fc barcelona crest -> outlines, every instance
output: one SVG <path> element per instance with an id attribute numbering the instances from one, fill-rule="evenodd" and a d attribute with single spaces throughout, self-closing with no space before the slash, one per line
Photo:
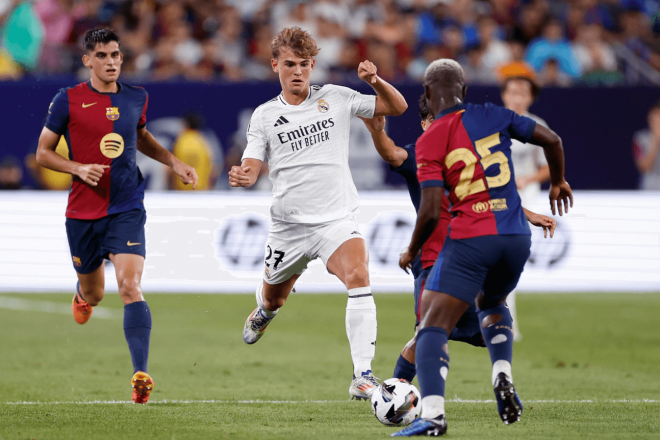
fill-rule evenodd
<path id="1" fill-rule="evenodd" d="M 120 116 L 119 112 L 118 107 L 109 107 L 107 108 L 106 109 L 106 116 L 109 120 L 114 121 L 118 120 Z"/>

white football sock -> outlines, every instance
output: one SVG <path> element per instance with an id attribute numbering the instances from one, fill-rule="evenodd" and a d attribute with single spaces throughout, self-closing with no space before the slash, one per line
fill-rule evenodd
<path id="1" fill-rule="evenodd" d="M 256 292 L 256 301 L 259 308 L 263 315 L 268 318 L 272 318 L 277 314 L 279 309 L 275 310 L 276 311 L 271 311 L 266 308 L 264 304 L 263 293 L 263 282 L 258 285 Z"/>
<path id="2" fill-rule="evenodd" d="M 492 377 L 492 382 L 494 387 L 496 379 L 499 373 L 505 373 L 511 383 L 512 381 L 512 370 L 511 365 L 508 361 L 504 360 L 498 360 L 493 364 Z"/>
<path id="3" fill-rule="evenodd" d="M 441 396 L 437 395 L 432 395 L 423 397 L 421 403 L 422 407 L 421 412 L 421 417 L 427 419 L 433 419 L 445 414 L 445 398 Z"/>
<path id="4" fill-rule="evenodd" d="M 354 369 L 354 374 L 357 378 L 364 372 L 371 370 L 371 362 L 375 355 L 375 348 L 377 333 L 376 306 L 372 295 L 370 286 L 348 290 L 349 297 L 348 298 L 346 312 L 346 330 L 349 342 Z"/>

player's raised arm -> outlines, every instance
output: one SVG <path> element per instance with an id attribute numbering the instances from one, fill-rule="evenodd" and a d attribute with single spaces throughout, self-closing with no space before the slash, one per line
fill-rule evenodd
<path id="1" fill-rule="evenodd" d="M 394 142 L 385 132 L 385 127 L 386 121 L 384 116 L 376 116 L 372 119 L 368 119 L 360 117 L 371 134 L 373 141 L 378 152 L 382 159 L 395 168 L 400 167 L 408 157 L 408 152 L 403 148 L 397 146 Z"/>
<path id="2" fill-rule="evenodd" d="M 371 86 L 377 94 L 374 116 L 397 116 L 402 114 L 408 107 L 404 97 L 397 89 L 377 75 L 377 68 L 372 62 L 365 60 L 359 64 L 358 71 L 359 78 Z"/>
<path id="3" fill-rule="evenodd" d="M 150 132 L 144 127 L 137 129 L 138 138 L 137 143 L 137 149 L 147 156 L 161 163 L 170 167 L 179 177 L 184 184 L 193 184 L 193 189 L 197 187 L 198 177 L 194 168 L 181 161 L 170 152 L 160 145 Z"/>
<path id="4" fill-rule="evenodd" d="M 44 127 L 40 136 L 36 156 L 36 160 L 39 165 L 52 170 L 77 176 L 83 181 L 91 186 L 97 186 L 104 172 L 110 166 L 97 164 L 82 164 L 68 160 L 56 153 L 56 149 L 61 136 L 48 128 Z"/>
<path id="5" fill-rule="evenodd" d="M 549 166 L 551 186 L 550 191 L 550 203 L 553 216 L 558 209 L 560 217 L 564 212 L 568 212 L 569 200 L 571 208 L 573 205 L 573 197 L 571 188 L 564 178 L 564 152 L 561 138 L 555 132 L 550 129 L 545 127 L 540 124 L 536 124 L 534 131 L 529 141 L 534 144 L 542 147 Z"/>

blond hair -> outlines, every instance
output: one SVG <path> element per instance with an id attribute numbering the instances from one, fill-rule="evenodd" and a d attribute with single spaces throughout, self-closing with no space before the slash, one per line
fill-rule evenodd
<path id="1" fill-rule="evenodd" d="M 284 48 L 289 48 L 297 57 L 304 58 L 311 58 L 315 56 L 319 53 L 316 43 L 309 33 L 298 27 L 292 27 L 290 28 L 286 28 L 279 32 L 273 40 L 271 44 L 272 55 L 274 59 L 278 59 L 279 56 Z"/>

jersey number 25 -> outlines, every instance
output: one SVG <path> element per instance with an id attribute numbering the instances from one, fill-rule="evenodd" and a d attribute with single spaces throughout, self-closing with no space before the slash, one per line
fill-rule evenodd
<path id="1" fill-rule="evenodd" d="M 491 154 L 490 149 L 500 144 L 499 132 L 476 141 L 475 146 L 482 158 L 480 162 L 484 169 L 484 171 L 492 165 L 499 164 L 500 173 L 495 176 L 486 176 L 485 179 L 479 179 L 473 182 L 472 180 L 474 176 L 476 163 L 479 161 L 479 157 L 472 151 L 466 148 L 461 148 L 454 150 L 447 155 L 445 162 L 447 169 L 449 169 L 458 162 L 463 162 L 465 166 L 461 172 L 459 182 L 454 191 L 460 201 L 469 195 L 485 191 L 489 188 L 494 188 L 502 186 L 508 183 L 511 177 L 511 173 L 507 158 L 503 152 L 499 151 Z"/>

